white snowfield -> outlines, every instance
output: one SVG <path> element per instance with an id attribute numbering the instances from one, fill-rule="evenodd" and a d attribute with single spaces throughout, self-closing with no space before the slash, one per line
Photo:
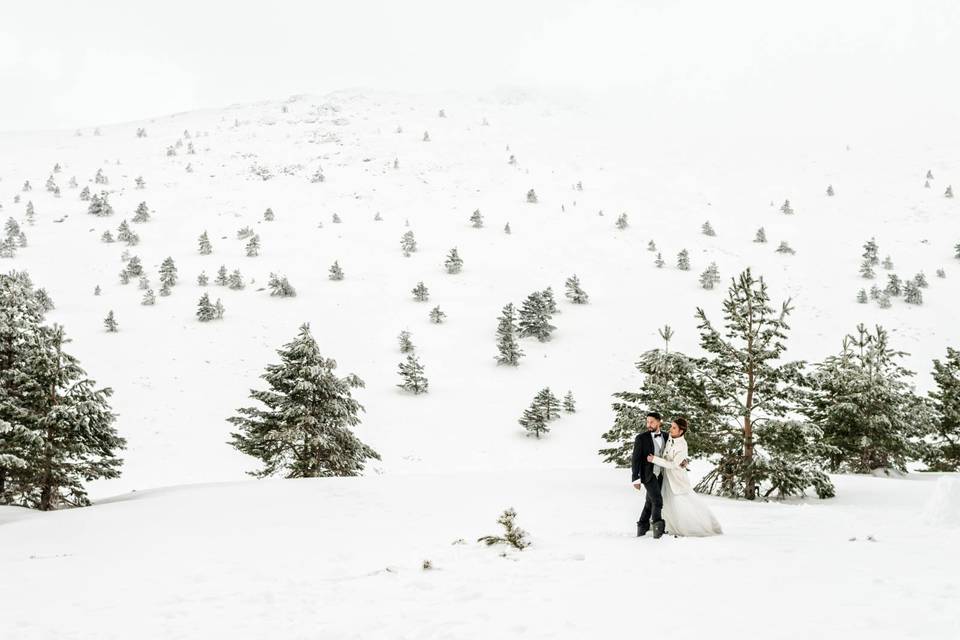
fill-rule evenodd
<path id="1" fill-rule="evenodd" d="M 856 123 L 769 119 L 760 127 L 705 121 L 646 102 L 599 105 L 517 94 L 411 95 L 350 91 L 187 113 L 83 130 L 0 135 L 0 218 L 16 217 L 30 241 L 0 268 L 26 270 L 57 304 L 47 317 L 66 326 L 70 349 L 98 384 L 112 387 L 118 430 L 128 441 L 122 478 L 91 484 L 91 508 L 49 513 L 0 508 L 0 636 L 3 640 L 146 638 L 599 638 L 960 638 L 960 494 L 955 476 L 912 474 L 904 478 L 836 477 L 836 499 L 751 504 L 706 497 L 726 531 L 716 539 L 633 538 L 643 494 L 629 486 L 629 472 L 604 465 L 597 453 L 612 422 L 611 393 L 640 385 L 634 363 L 642 352 L 662 345 L 655 330 L 668 323 L 676 330 L 671 348 L 697 354 L 696 306 L 717 323 L 728 280 L 748 265 L 767 280 L 773 301 L 794 300 L 788 358 L 816 361 L 837 351 L 858 322 L 886 326 L 923 392 L 929 389 L 931 360 L 958 346 L 960 201 L 942 196 L 948 183 L 960 190 L 957 130 L 924 122 L 887 132 Z M 250 481 L 256 462 L 227 445 L 235 409 L 253 403 L 246 395 L 302 322 L 309 322 L 323 354 L 367 383 L 354 394 L 366 408 L 356 434 L 382 455 L 361 478 Z M 551 342 L 524 341 L 520 367 L 497 367 L 494 332 L 501 307 L 551 285 L 561 305 Z M 134 247 L 159 294 L 158 266 L 170 255 L 181 275 L 170 296 L 143 307 L 137 283 L 119 284 L 123 243 L 101 243 L 144 200 L 152 211 Z M 872 236 L 905 279 L 923 270 L 929 282 L 923 306 L 856 304 L 857 290 L 887 283 L 884 269 L 873 282 L 858 276 L 863 243 Z M 571 389 L 578 405 L 539 440 L 526 437 L 516 420 L 544 385 L 560 395 Z M 399 392 L 397 334 L 408 329 L 430 382 L 429 393 L 417 397 Z M 475 540 L 499 532 L 496 518 L 511 505 L 534 545 L 504 558 Z M 95 218 L 67 183 L 71 176 L 94 193 L 109 190 L 113 217 Z M 225 319 L 201 324 L 193 314 L 204 290 L 226 306 Z M 241 270 L 248 287 L 236 292 L 211 283 L 220 265 Z M 278 300 L 263 289 L 271 272 L 289 277 L 298 297 Z M 575 306 L 563 299 L 563 280 L 576 273 L 591 302 Z M 261 236 L 261 256 L 247 258 L 236 232 L 247 225 Z M 714 261 L 724 281 L 713 291 L 701 290 L 697 278 Z M 461 274 L 446 274 L 442 261 L 453 246 L 465 261 Z M 399 238 L 412 229 L 420 250 L 404 258 Z M 57 161 L 59 200 L 42 188 Z M 410 292 L 420 280 L 430 289 L 430 302 L 417 303 Z M 214 254 L 198 255 L 197 239 L 208 231 Z M 675 269 L 677 252 L 690 251 L 692 270 Z M 106 333 L 102 321 L 113 309 L 120 332 Z M 336 259 L 346 279 L 330 282 L 326 271 Z M 427 314 L 437 304 L 448 318 L 432 325 Z M 28 199 L 36 208 L 35 226 L 23 219 Z M 474 230 L 468 218 L 478 208 L 485 226 Z M 264 182 L 250 167 L 265 167 L 274 176 Z M 212 280 L 206 290 L 195 283 L 202 269 Z M 651 239 L 667 264 L 657 270 Z M 175 157 L 165 153 L 188 130 Z M 797 254 L 774 252 L 785 239 Z M 761 225 L 769 243 L 752 242 Z M 99 168 L 111 182 L 92 184 Z M 718 235 L 699 232 L 708 219 Z M 779 213 L 786 198 L 796 213 Z M 614 227 L 625 211 L 629 228 Z M 309 181 L 321 167 L 326 181 Z"/>
<path id="2" fill-rule="evenodd" d="M 631 517 L 640 509 L 642 493 L 630 489 L 616 469 L 582 469 L 557 472 L 492 471 L 353 478 L 254 481 L 156 489 L 104 501 L 87 509 L 38 514 L 10 507 L 0 508 L 2 635 L 10 639 L 351 638 L 591 638 L 658 635 L 671 638 L 956 638 L 960 632 L 959 528 L 924 521 L 921 513 L 939 485 L 935 476 L 918 475 L 903 479 L 840 476 L 836 500 L 756 504 L 705 497 L 725 526 L 725 536 L 703 539 L 632 537 Z M 509 505 L 517 509 L 517 523 L 529 533 L 532 546 L 500 557 L 500 549 L 475 542 L 480 535 L 500 533 L 494 519 Z"/>

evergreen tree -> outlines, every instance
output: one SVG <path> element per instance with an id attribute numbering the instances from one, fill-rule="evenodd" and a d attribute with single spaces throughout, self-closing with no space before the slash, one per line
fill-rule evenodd
<path id="1" fill-rule="evenodd" d="M 715 236 L 716 234 L 710 222 L 707 221 L 702 224 L 702 233 L 707 236 Z"/>
<path id="2" fill-rule="evenodd" d="M 882 267 L 886 270 L 892 270 L 894 267 L 894 263 L 889 255 L 884 258 L 882 263 Z"/>
<path id="3" fill-rule="evenodd" d="M 230 289 L 239 290 L 243 289 L 245 285 L 244 284 L 241 273 L 238 269 L 235 269 L 230 275 L 227 281 L 227 285 Z"/>
<path id="4" fill-rule="evenodd" d="M 412 342 L 410 332 L 406 330 L 402 330 L 398 338 L 399 344 L 400 352 L 406 354 L 415 352 L 415 348 Z"/>
<path id="5" fill-rule="evenodd" d="M 101 295 L 101 289 L 99 285 L 96 285 L 94 291 L 94 295 L 97 296 Z"/>
<path id="6" fill-rule="evenodd" d="M 353 373 L 341 378 L 335 374 L 336 362 L 321 355 L 307 324 L 303 324 L 297 337 L 278 351 L 281 360 L 279 364 L 268 365 L 262 377 L 268 384 L 268 390 L 252 390 L 249 396 L 267 408 L 247 407 L 238 410 L 238 415 L 227 420 L 239 429 L 231 434 L 233 447 L 256 458 L 264 465 L 250 474 L 261 478 L 281 472 L 288 478 L 350 476 L 360 475 L 369 459 L 380 459 L 379 454 L 356 437 L 351 429 L 361 423 L 358 414 L 364 407 L 352 397 L 351 389 L 364 387 L 364 382 Z"/>
<path id="7" fill-rule="evenodd" d="M 924 272 L 920 272 L 914 276 L 914 282 L 918 288 L 926 288 L 929 286 L 926 278 Z"/>
<path id="8" fill-rule="evenodd" d="M 880 308 L 887 309 L 892 306 L 891 297 L 889 293 L 884 290 L 880 295 L 878 299 L 878 304 Z"/>
<path id="9" fill-rule="evenodd" d="M 946 274 L 944 269 L 940 268 L 938 268 L 936 272 L 936 276 L 939 278 L 946 278 Z"/>
<path id="10" fill-rule="evenodd" d="M 227 286 L 229 282 L 226 266 L 222 264 L 218 270 L 217 276 L 215 279 L 215 283 L 220 286 Z"/>
<path id="11" fill-rule="evenodd" d="M 552 332 L 556 327 L 550 324 L 551 315 L 548 305 L 543 296 L 543 292 L 535 292 L 530 294 L 524 302 L 519 312 L 519 320 L 518 325 L 520 337 L 535 336 L 541 343 L 549 340 Z"/>
<path id="12" fill-rule="evenodd" d="M 429 315 L 432 323 L 438 324 L 442 323 L 446 317 L 446 314 L 441 310 L 439 306 L 435 306 L 431 311 Z"/>
<path id="13" fill-rule="evenodd" d="M 423 142 L 427 142 L 431 141 L 428 131 L 424 131 L 423 137 L 422 140 Z"/>
<path id="14" fill-rule="evenodd" d="M 505 225 L 504 229 L 504 233 L 508 235 L 512 234 L 511 228 L 509 223 L 508 221 Z M 960 253 L 960 249 L 958 249 L 958 253 Z"/>
<path id="15" fill-rule="evenodd" d="M 812 425 L 788 419 L 798 411 L 803 362 L 780 362 L 786 348 L 788 317 L 792 310 L 788 299 L 778 312 L 771 306 L 766 284 L 762 278 L 755 279 L 748 268 L 733 281 L 723 305 L 724 327 L 722 332 L 714 327 L 702 309 L 696 309 L 701 335 L 700 346 L 707 355 L 696 362 L 696 373 L 708 403 L 703 412 L 706 417 L 700 427 L 700 445 L 719 454 L 718 464 L 696 485 L 699 491 L 752 500 L 758 496 L 802 494 L 805 488 L 812 486 L 820 498 L 833 496 L 833 488 L 829 479 L 818 467 L 821 446 L 819 429 Z"/>
<path id="16" fill-rule="evenodd" d="M 237 237 L 240 241 L 251 237 L 255 235 L 254 231 L 248 226 L 244 226 L 244 227 L 237 231 Z"/>
<path id="17" fill-rule="evenodd" d="M 112 309 L 108 314 L 104 321 L 104 325 L 108 333 L 109 332 L 118 332 L 118 324 L 115 319 Z"/>
<path id="18" fill-rule="evenodd" d="M 412 253 L 417 251 L 417 245 L 412 231 L 406 231 L 401 238 L 401 248 L 404 256 L 409 257 Z"/>
<path id="19" fill-rule="evenodd" d="M 132 220 L 135 223 L 144 223 L 149 221 L 150 217 L 149 210 L 147 206 L 146 202 L 141 202 L 138 206 L 135 211 L 135 215 Z"/>
<path id="20" fill-rule="evenodd" d="M 137 256 L 133 256 L 128 261 L 125 270 L 128 275 L 132 277 L 139 277 L 144 275 L 142 264 L 140 258 Z"/>
<path id="21" fill-rule="evenodd" d="M 81 201 L 90 201 L 92 198 L 90 190 L 88 186 L 85 186 L 81 191 L 79 197 Z"/>
<path id="22" fill-rule="evenodd" d="M 462 268 L 463 262 L 459 255 L 456 246 L 450 250 L 450 251 L 444 263 L 447 273 L 451 274 L 455 274 L 460 272 Z"/>
<path id="23" fill-rule="evenodd" d="M 427 288 L 421 280 L 412 291 L 414 296 L 417 301 L 422 302 L 429 300 L 429 293 Z"/>
<path id="24" fill-rule="evenodd" d="M 103 175 L 102 169 L 98 169 L 93 181 L 97 184 L 107 184 L 110 182 L 104 174 Z"/>
<path id="25" fill-rule="evenodd" d="M 135 181 L 135 188 L 138 189 L 144 189 L 145 187 L 145 182 L 142 176 L 138 176 Z"/>
<path id="26" fill-rule="evenodd" d="M 260 249 L 260 239 L 258 234 L 256 234 L 251 237 L 246 245 L 245 250 L 247 257 L 255 257 L 259 255 Z"/>
<path id="27" fill-rule="evenodd" d="M 916 285 L 915 281 L 910 280 L 905 282 L 903 291 L 904 293 L 904 300 L 909 304 L 919 305 L 923 302 L 921 289 Z"/>
<path id="28" fill-rule="evenodd" d="M 794 213 L 794 211 L 791 206 L 789 199 L 786 199 L 780 209 L 780 211 L 784 214 L 790 215 Z"/>
<path id="29" fill-rule="evenodd" d="M 526 199 L 528 203 L 537 203 L 538 199 L 534 189 L 530 188 L 527 193 Z"/>
<path id="30" fill-rule="evenodd" d="M 199 300 L 196 315 L 199 321 L 206 322 L 213 320 L 218 316 L 215 307 L 211 302 L 208 294 L 204 292 Z"/>
<path id="31" fill-rule="evenodd" d="M 787 241 L 781 241 L 776 251 L 778 253 L 788 254 L 792 255 L 795 254 L 795 250 L 789 245 Z"/>
<path id="32" fill-rule="evenodd" d="M 222 319 L 224 315 L 225 309 L 219 297 L 214 304 L 215 314 L 216 319 Z"/>
<path id="33" fill-rule="evenodd" d="M 197 285 L 204 287 L 208 286 L 208 282 L 209 280 L 207 275 L 205 271 L 201 271 L 197 278 Z"/>
<path id="34" fill-rule="evenodd" d="M 826 195 L 831 197 L 835 195 L 834 188 L 833 190 L 832 184 L 828 186 L 826 190 Z"/>
<path id="35" fill-rule="evenodd" d="M 585 304 L 588 302 L 589 298 L 588 294 L 581 288 L 579 279 L 575 273 L 565 281 L 566 292 L 566 296 L 573 304 Z"/>
<path id="36" fill-rule="evenodd" d="M 549 432 L 548 422 L 536 400 L 534 400 L 531 405 L 523 413 L 518 422 L 529 434 L 533 434 L 538 440 L 542 434 Z"/>
<path id="37" fill-rule="evenodd" d="M 766 243 L 767 240 L 764 227 L 760 227 L 757 231 L 754 240 L 755 243 Z"/>
<path id="38" fill-rule="evenodd" d="M 861 277 L 867 279 L 871 279 L 875 277 L 875 273 L 873 269 L 872 264 L 869 260 L 865 259 L 861 264 L 860 273 Z"/>
<path id="39" fill-rule="evenodd" d="M 572 391 L 568 391 L 565 395 L 563 401 L 563 410 L 567 413 L 576 413 L 576 404 L 573 396 Z"/>
<path id="40" fill-rule="evenodd" d="M 629 226 L 628 222 L 627 213 L 621 213 L 618 217 L 615 224 L 618 229 L 623 230 Z"/>
<path id="41" fill-rule="evenodd" d="M 720 278 L 718 269 L 715 263 L 711 262 L 707 269 L 700 275 L 700 283 L 702 288 L 708 290 L 712 290 L 716 284 L 720 283 Z"/>
<path id="42" fill-rule="evenodd" d="M 153 289 L 148 288 L 145 293 L 140 304 L 150 306 L 154 305 L 156 301 Z"/>
<path id="43" fill-rule="evenodd" d="M 690 263 L 688 250 L 684 249 L 678 254 L 677 263 L 677 268 L 681 270 L 688 271 L 690 268 Z"/>
<path id="44" fill-rule="evenodd" d="M 177 279 L 177 269 L 172 258 L 169 256 L 162 261 L 159 271 L 161 283 L 166 285 L 169 287 L 176 285 Z"/>
<path id="45" fill-rule="evenodd" d="M 516 322 L 516 313 L 513 303 L 505 305 L 498 320 L 497 335 L 497 343 L 498 353 L 497 360 L 498 364 L 518 365 L 520 359 L 524 354 L 519 345 L 517 338 L 518 328 Z"/>
<path id="46" fill-rule="evenodd" d="M 268 281 L 268 286 L 271 296 L 286 297 L 296 297 L 296 291 L 289 282 L 286 276 L 278 276 L 274 273 L 270 273 Z"/>
<path id="47" fill-rule="evenodd" d="M 400 363 L 399 370 L 402 380 L 397 386 L 407 391 L 417 394 L 428 392 L 428 381 L 424 374 L 424 369 L 422 365 L 414 354 L 408 354 L 406 361 Z"/>
<path id="48" fill-rule="evenodd" d="M 552 287 L 549 286 L 541 292 L 547 312 L 552 316 L 554 314 L 559 312 L 557 306 L 553 293 Z"/>
<path id="49" fill-rule="evenodd" d="M 945 191 L 944 196 L 947 198 L 953 198 L 954 196 L 952 189 L 952 185 L 948 185 Z"/>
<path id="50" fill-rule="evenodd" d="M 552 392 L 548 386 L 537 393 L 534 399 L 534 406 L 538 407 L 545 420 L 550 421 L 554 420 L 560 417 L 560 411 L 561 405 L 560 401 Z"/>
<path id="51" fill-rule="evenodd" d="M 900 278 L 895 274 L 888 274 L 888 283 L 885 289 L 886 293 L 891 296 L 900 296 L 902 292 L 902 284 Z"/>
<path id="52" fill-rule="evenodd" d="M 329 276 L 328 276 L 330 280 L 339 281 L 344 279 L 344 273 L 336 260 L 329 269 Z"/>
<path id="53" fill-rule="evenodd" d="M 658 268 L 662 268 L 665 264 L 665 262 L 662 257 L 662 254 L 658 252 L 657 257 L 655 261 L 655 266 Z"/>
<path id="54" fill-rule="evenodd" d="M 108 216 L 113 214 L 113 209 L 108 200 L 107 192 L 102 192 L 99 194 L 95 194 L 91 197 L 89 206 L 88 207 L 88 213 L 100 217 Z"/>
<path id="55" fill-rule="evenodd" d="M 927 173 L 926 174 L 926 179 L 928 180 L 932 180 L 935 178 L 934 177 L 931 170 L 928 169 Z"/>
<path id="56" fill-rule="evenodd" d="M 863 245 L 864 251 L 862 257 L 865 263 L 869 263 L 871 266 L 875 266 L 879 264 L 878 246 L 874 238 L 872 238 Z"/>
<path id="57" fill-rule="evenodd" d="M 808 419 L 823 430 L 823 444 L 828 447 L 826 458 L 829 470 L 868 473 L 877 469 L 896 469 L 906 472 L 906 461 L 919 452 L 918 442 L 931 426 L 932 416 L 927 402 L 915 393 L 910 380 L 914 373 L 902 367 L 898 361 L 907 354 L 890 348 L 887 332 L 878 326 L 872 333 L 861 323 L 854 334 L 844 337 L 840 354 L 826 358 L 811 377 L 812 389 L 802 410 Z"/>
<path id="58" fill-rule="evenodd" d="M 341 218 L 340 217 L 337 213 L 333 213 L 332 216 L 332 222 L 336 224 L 338 224 L 342 222 Z"/>
<path id="59" fill-rule="evenodd" d="M 515 525 L 516 511 L 512 508 L 508 508 L 504 512 L 497 520 L 498 524 L 502 525 L 504 529 L 504 536 L 495 536 L 489 535 L 478 538 L 477 542 L 482 542 L 489 546 L 499 543 L 503 543 L 508 544 L 518 550 L 522 550 L 531 544 L 526 538 L 527 533 L 522 529 Z"/>
<path id="60" fill-rule="evenodd" d="M 657 250 L 656 244 L 653 240 L 649 240 L 647 247 L 647 250 L 651 252 L 656 252 Z"/>
<path id="61" fill-rule="evenodd" d="M 205 230 L 201 235 L 199 239 L 199 253 L 202 255 L 208 255 L 212 253 L 212 246 L 209 239 L 208 235 Z"/>
<path id="62" fill-rule="evenodd" d="M 923 458 L 929 470 L 954 472 L 960 470 L 960 351 L 948 347 L 946 358 L 942 361 L 935 359 L 934 364 L 933 378 L 936 388 L 929 393 L 934 414 L 934 420 L 931 440 L 923 452 Z"/>
<path id="63" fill-rule="evenodd" d="M 271 208 L 268 207 L 265 211 L 263 215 L 263 217 L 265 221 L 272 221 L 276 218 L 275 217 L 274 213 Z"/>
<path id="64" fill-rule="evenodd" d="M 478 229 L 483 227 L 483 217 L 479 209 L 477 209 L 470 215 L 470 221 L 473 227 Z"/>

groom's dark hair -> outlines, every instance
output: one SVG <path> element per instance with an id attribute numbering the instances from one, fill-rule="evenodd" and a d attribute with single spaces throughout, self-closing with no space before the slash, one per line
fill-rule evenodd
<path id="1" fill-rule="evenodd" d="M 662 416 L 659 412 L 655 411 L 651 411 L 646 414 L 647 417 L 652 417 L 659 421 L 662 421 Z"/>

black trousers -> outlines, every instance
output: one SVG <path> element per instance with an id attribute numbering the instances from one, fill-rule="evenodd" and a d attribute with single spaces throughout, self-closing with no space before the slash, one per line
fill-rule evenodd
<path id="1" fill-rule="evenodd" d="M 661 514 L 663 503 L 662 493 L 663 473 L 659 475 L 654 475 L 652 479 L 648 482 L 643 483 L 646 493 L 645 503 L 639 519 L 638 524 L 649 525 L 651 521 L 656 522 L 662 520 Z"/>

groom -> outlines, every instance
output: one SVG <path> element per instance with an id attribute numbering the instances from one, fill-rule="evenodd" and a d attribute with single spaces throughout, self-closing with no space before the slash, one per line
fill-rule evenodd
<path id="1" fill-rule="evenodd" d="M 668 435 L 661 430 L 662 422 L 662 415 L 654 410 L 646 414 L 647 431 L 636 436 L 632 456 L 632 481 L 637 490 L 642 485 L 646 492 L 645 504 L 637 524 L 637 537 L 643 537 L 651 527 L 652 518 L 654 538 L 659 538 L 664 534 L 665 524 L 661 515 L 663 505 L 662 492 L 663 477 L 661 467 L 647 461 L 648 455 L 661 456 Z"/>

